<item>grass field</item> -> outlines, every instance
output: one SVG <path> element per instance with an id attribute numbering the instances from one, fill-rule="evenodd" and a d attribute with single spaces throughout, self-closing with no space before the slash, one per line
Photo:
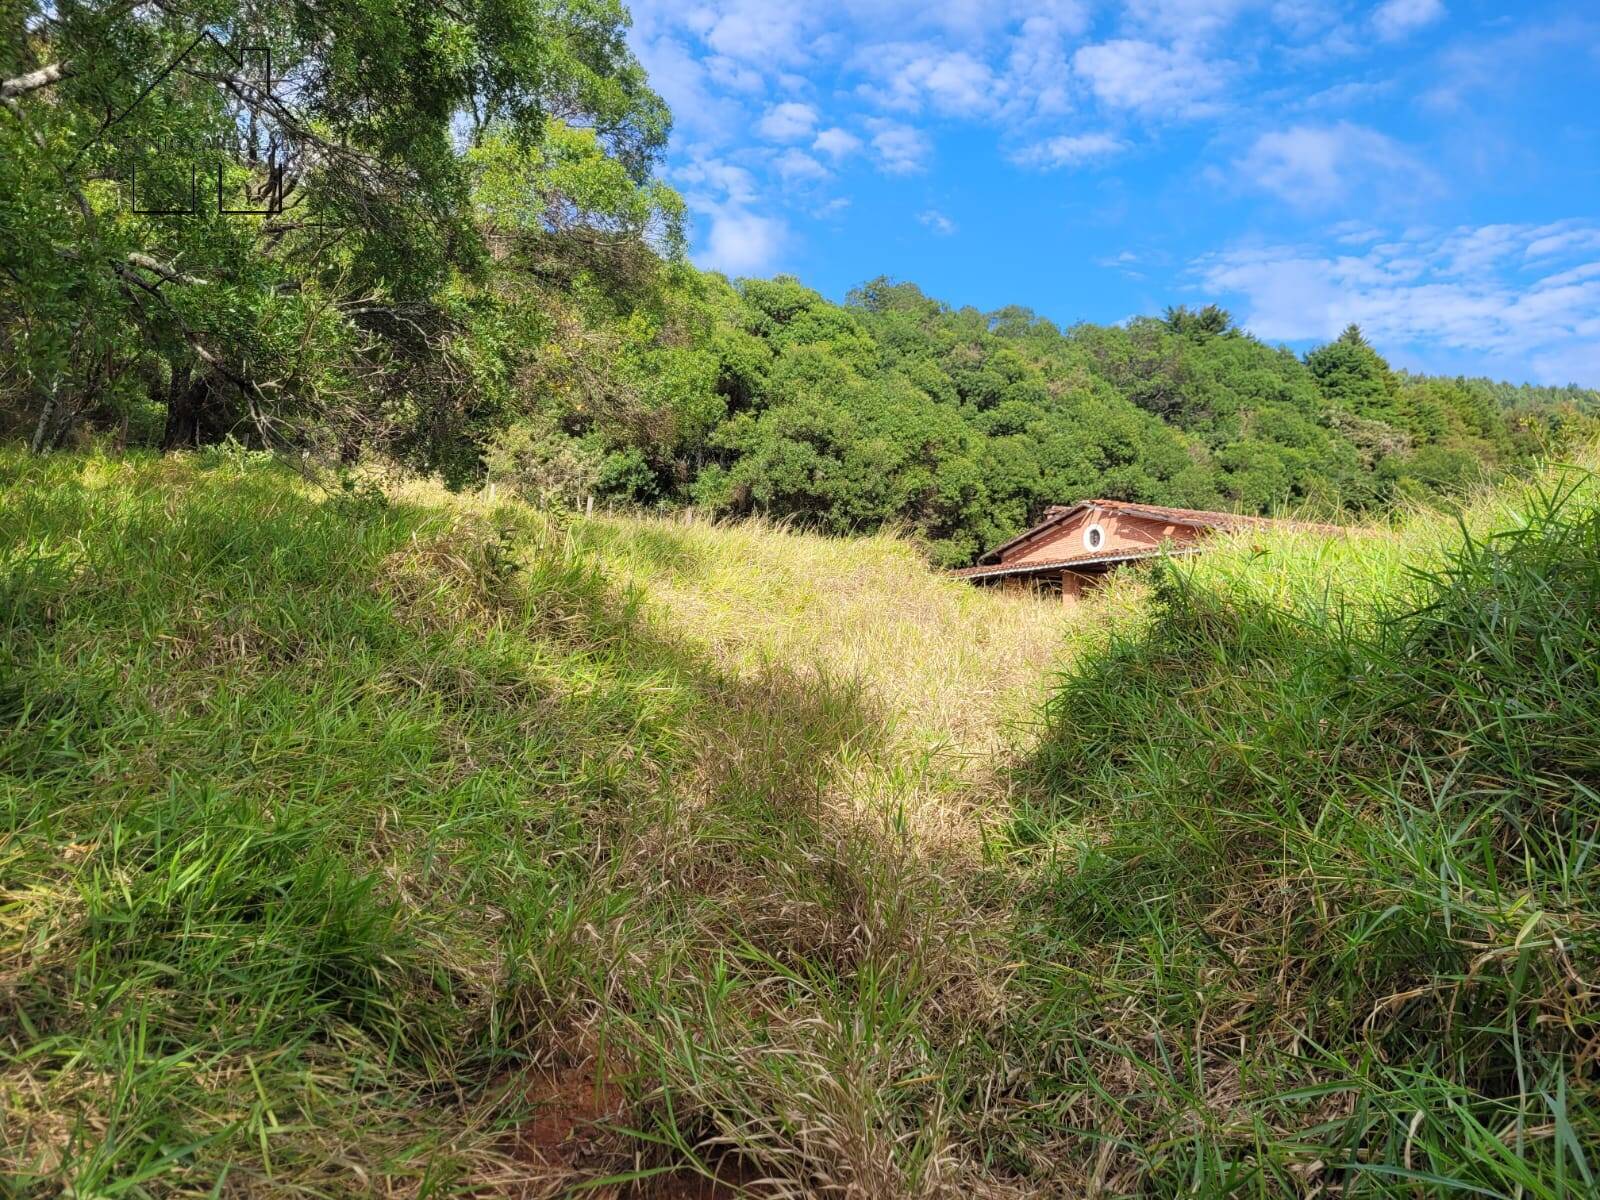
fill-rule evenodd
<path id="1" fill-rule="evenodd" d="M 1459 526 L 1429 513 L 1333 543 L 1276 534 L 1124 579 L 1078 610 L 938 579 L 894 538 L 830 541 L 770 528 L 615 518 L 571 522 L 414 483 L 327 497 L 250 456 L 34 458 L 2 452 L 0 482 L 0 1167 L 15 1192 L 44 1195 L 1156 1196 L 1566 1196 L 1595 1190 L 1600 729 L 1600 528 L 1584 475 L 1485 497 Z"/>

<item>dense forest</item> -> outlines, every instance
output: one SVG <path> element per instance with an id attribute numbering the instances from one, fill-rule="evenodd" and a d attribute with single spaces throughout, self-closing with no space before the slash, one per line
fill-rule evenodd
<path id="1" fill-rule="evenodd" d="M 657 175 L 671 117 L 625 45 L 626 11 L 613 0 L 435 6 L 357 3 L 267 5 L 219 3 L 9 5 L 0 34 L 0 430 L 44 452 L 90 435 L 175 450 L 229 439 L 282 451 L 316 470 L 378 457 L 467 485 L 489 477 L 549 505 L 581 500 L 781 516 L 830 532 L 865 532 L 891 522 L 916 532 L 937 562 L 955 564 L 1021 528 L 1047 504 L 1089 495 L 1256 512 L 1367 510 L 1412 495 L 1452 491 L 1590 432 L 1600 405 L 1595 392 L 1410 375 L 1392 369 L 1356 328 L 1302 357 L 1249 336 L 1220 307 L 1179 307 L 1117 326 L 1058 326 L 1020 307 L 989 313 L 944 305 L 910 284 L 876 278 L 834 304 L 793 278 L 728 280 L 687 263 L 684 202 Z M 275 79 L 252 81 L 235 46 L 271 49 Z"/>

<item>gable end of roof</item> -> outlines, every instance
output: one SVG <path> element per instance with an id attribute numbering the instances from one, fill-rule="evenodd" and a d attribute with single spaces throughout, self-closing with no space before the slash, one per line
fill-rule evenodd
<path id="1" fill-rule="evenodd" d="M 1343 534 L 1344 530 L 1339 526 L 1202 510 L 1196 510 L 1102 499 L 1089 499 L 1070 505 L 1049 506 L 1040 522 L 980 556 L 977 561 L 981 565 L 999 563 L 1006 552 L 1046 532 L 1084 509 L 1113 513 L 1202 529 L 1233 530 L 1244 528 L 1286 528 L 1329 535 Z"/>

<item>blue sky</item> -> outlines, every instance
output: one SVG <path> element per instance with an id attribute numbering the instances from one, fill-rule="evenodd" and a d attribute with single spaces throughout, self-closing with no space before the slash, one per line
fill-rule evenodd
<path id="1" fill-rule="evenodd" d="M 1115 321 L 1177 303 L 1221 302 L 1260 337 L 1305 348 L 1357 320 L 1396 366 L 1600 386 L 1600 7 L 1589 3 L 1288 0 L 854 0 L 632 0 L 634 47 L 676 116 L 667 174 L 692 206 L 694 260 L 733 275 L 791 272 L 835 299 L 878 274 L 912 280 L 948 303 L 991 309 L 1016 302 L 1060 322 Z"/>

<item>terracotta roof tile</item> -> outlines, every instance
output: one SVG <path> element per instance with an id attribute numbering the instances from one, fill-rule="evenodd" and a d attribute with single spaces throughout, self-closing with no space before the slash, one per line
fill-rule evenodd
<path id="1" fill-rule="evenodd" d="M 1103 499 L 1089 499 L 1070 505 L 1050 506 L 1039 523 L 980 556 L 984 559 L 993 558 L 1043 532 L 1081 510 L 1096 509 L 1209 528 L 1226 530 L 1249 528 L 1281 527 L 1332 535 L 1344 532 L 1341 526 L 1310 523 L 1221 512 L 1188 509 Z"/>
<path id="2" fill-rule="evenodd" d="M 1008 574 L 1025 574 L 1085 565 L 1113 564 L 1159 557 L 1163 552 L 1162 546 L 1145 549 L 1110 553 L 1086 552 L 1058 559 L 1036 562 L 1015 562 L 984 565 L 953 570 L 948 573 L 957 578 L 970 578 Z M 1165 550 L 1173 556 L 1197 552 L 1196 547 L 1178 547 Z"/>
<path id="3" fill-rule="evenodd" d="M 1176 519 L 1214 526 L 1218 528 L 1251 528 L 1278 527 L 1330 534 L 1339 534 L 1345 532 L 1342 526 L 1230 513 L 1141 504 L 1130 502 L 1097 499 L 1082 502 L 1089 506 L 1139 515 Z"/>

